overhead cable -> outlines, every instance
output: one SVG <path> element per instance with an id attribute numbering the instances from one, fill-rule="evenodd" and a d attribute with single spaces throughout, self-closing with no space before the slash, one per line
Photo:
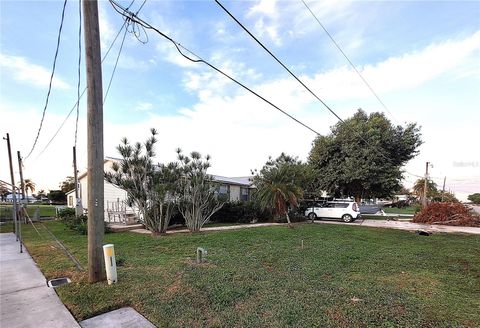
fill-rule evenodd
<path id="1" fill-rule="evenodd" d="M 52 87 L 52 84 L 55 72 L 56 65 L 59 49 L 61 38 L 61 34 L 62 32 L 64 19 L 67 0 L 65 0 L 63 4 L 62 14 L 61 16 L 61 20 L 58 32 L 57 41 L 52 70 L 50 78 L 48 90 L 42 116 L 35 140 L 31 149 L 28 154 L 25 158 L 25 161 L 31 155 L 36 145 L 41 132 L 47 108 Z"/>
<path id="2" fill-rule="evenodd" d="M 336 47 L 341 53 L 351 66 L 360 78 L 368 88 L 382 106 L 391 116 L 398 124 L 398 122 L 395 117 L 390 111 L 385 104 L 371 86 L 356 67 L 343 50 L 319 19 L 313 12 L 306 2 L 303 0 L 301 0 L 304 5 L 308 10 L 327 35 Z"/>
<path id="3" fill-rule="evenodd" d="M 158 29 L 141 19 L 135 14 L 124 8 L 115 1 L 114 0 L 110 0 L 113 7 L 117 12 L 123 16 L 128 18 L 146 28 L 154 31 L 172 43 L 173 43 L 179 53 L 185 58 L 192 62 L 197 63 L 202 63 L 208 66 L 219 73 L 226 77 L 230 80 L 256 96 L 288 117 L 306 128 L 313 132 L 317 135 L 321 134 L 312 128 L 291 115 L 247 86 L 229 75 L 218 68 L 214 65 L 205 60 L 195 53 L 182 45 Z M 197 58 L 197 59 L 192 58 L 185 54 L 181 49 L 186 51 Z"/>

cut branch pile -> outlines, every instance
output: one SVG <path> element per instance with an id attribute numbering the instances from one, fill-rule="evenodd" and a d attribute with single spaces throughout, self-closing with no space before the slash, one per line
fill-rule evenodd
<path id="1" fill-rule="evenodd" d="M 460 203 L 435 202 L 430 204 L 415 215 L 413 222 L 417 223 L 438 224 L 456 226 L 463 226 L 480 227 L 480 216 L 473 214 L 471 210 L 466 206 Z"/>

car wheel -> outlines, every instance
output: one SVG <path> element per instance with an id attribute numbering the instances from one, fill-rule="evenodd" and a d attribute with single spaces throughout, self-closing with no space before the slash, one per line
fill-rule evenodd
<path id="1" fill-rule="evenodd" d="M 342 220 L 346 223 L 349 223 L 353 221 L 353 217 L 351 215 L 347 214 L 346 214 L 342 216 Z"/>
<path id="2" fill-rule="evenodd" d="M 309 213 L 308 218 L 313 221 L 317 218 L 316 214 L 312 212 L 313 213 Z"/>

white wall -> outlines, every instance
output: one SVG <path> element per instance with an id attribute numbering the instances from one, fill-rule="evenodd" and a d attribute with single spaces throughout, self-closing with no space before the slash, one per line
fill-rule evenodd
<path id="1" fill-rule="evenodd" d="M 108 219 L 107 212 L 107 203 L 117 202 L 117 200 L 121 201 L 125 201 L 127 197 L 127 193 L 123 190 L 115 186 L 104 180 L 104 199 L 105 219 Z M 87 210 L 88 206 L 88 189 L 87 176 L 84 176 L 79 180 L 80 188 L 79 194 L 81 199 L 82 207 Z M 111 171 L 112 162 L 107 160 L 104 164 L 104 171 Z"/>

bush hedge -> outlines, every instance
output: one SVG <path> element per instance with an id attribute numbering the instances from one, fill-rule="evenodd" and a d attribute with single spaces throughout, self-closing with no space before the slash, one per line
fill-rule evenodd
<path id="1" fill-rule="evenodd" d="M 75 216 L 75 209 L 71 208 L 66 208 L 59 211 L 58 216 L 65 225 L 70 229 L 80 234 L 84 235 L 88 235 L 88 218 L 85 214 L 78 217 Z M 110 232 L 106 224 L 104 224 L 105 233 Z"/>
<path id="2" fill-rule="evenodd" d="M 242 223 L 261 222 L 265 222 L 271 219 L 272 215 L 267 211 L 263 210 L 256 204 L 252 200 L 247 202 L 226 202 L 219 211 L 212 215 L 210 221 L 220 223 Z"/>

